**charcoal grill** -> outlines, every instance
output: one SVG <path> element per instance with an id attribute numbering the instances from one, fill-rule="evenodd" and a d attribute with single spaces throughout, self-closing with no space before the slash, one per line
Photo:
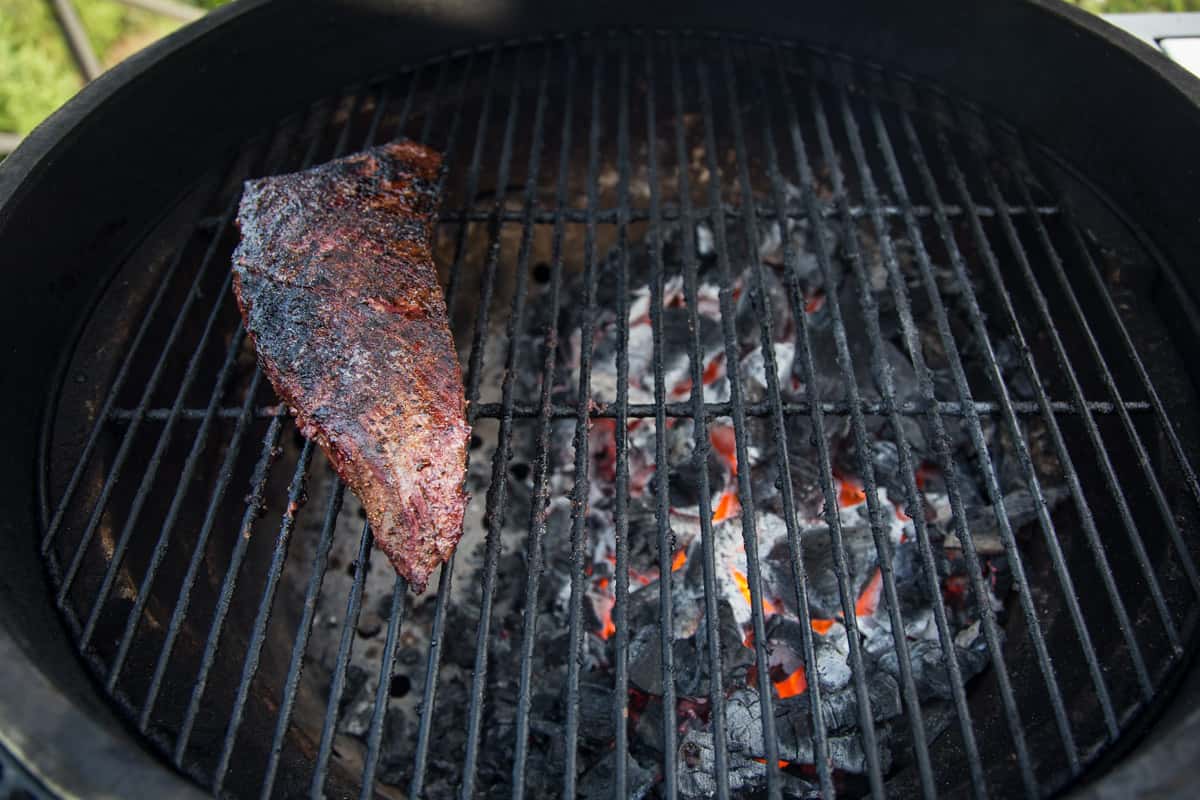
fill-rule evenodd
<path id="1" fill-rule="evenodd" d="M 532 4 L 241 4 L 214 14 L 99 80 L 38 131 L 0 170 L 0 243 L 16 301 L 5 319 L 7 458 L 0 741 L 35 786 L 51 793 L 264 796 L 689 795 L 687 717 L 701 707 L 714 745 L 707 771 L 718 795 L 1040 796 L 1072 790 L 1117 796 L 1187 784 L 1194 768 L 1191 661 L 1199 596 L 1194 366 L 1200 85 L 1130 39 L 1058 3 L 935 4 L 916 19 L 890 3 L 858 2 L 814 10 L 763 2 L 753 14 L 721 4 L 572 10 Z M 425 597 L 415 597 L 376 555 L 357 503 L 295 427 L 257 369 L 228 288 L 241 180 L 300 168 L 403 135 L 446 153 L 437 251 L 471 407 L 473 500 L 463 544 Z M 989 597 L 989 554 L 1002 553 L 1014 587 L 979 612 L 980 675 L 945 657 L 946 696 L 931 705 L 905 656 L 893 680 L 900 713 L 884 731 L 853 613 L 845 614 L 851 735 L 863 754 L 855 770 L 832 766 L 840 743 L 812 670 L 802 706 L 773 687 L 771 594 L 753 496 L 772 492 L 746 467 L 735 473 L 748 619 L 741 655 L 710 626 L 696 638 L 706 691 L 685 696 L 674 640 L 678 556 L 669 471 L 658 466 L 646 480 L 650 525 L 631 525 L 631 429 L 689 424 L 702 454 L 716 425 L 733 430 L 735 464 L 752 465 L 763 442 L 794 440 L 797 419 L 810 431 L 776 460 L 801 657 L 816 664 L 815 575 L 801 541 L 789 451 L 811 466 L 818 507 L 837 509 L 847 468 L 859 477 L 883 613 L 904 628 L 877 467 L 864 456 L 876 431 L 890 430 L 903 509 L 925 508 L 921 454 L 941 472 L 966 593 Z M 706 384 L 697 291 L 703 257 L 712 267 L 720 352 L 733 365 L 745 336 L 765 343 L 762 393 L 731 372 L 727 397 L 673 391 L 669 350 L 679 348 L 691 387 Z M 597 635 L 589 519 L 598 423 L 613 435 L 611 634 Z M 697 533 L 688 556 L 707 620 L 720 618 L 715 488 L 701 469 Z M 822 305 L 820 324 L 794 277 L 800 253 L 785 232 L 775 268 L 751 257 L 765 232 L 795 223 L 814 237 Z M 648 288 L 650 403 L 630 394 L 631 292 Z M 721 675 L 736 657 L 761 711 L 750 734 L 740 727 Z M 839 514 L 825 515 L 841 608 L 856 607 Z M 636 610 L 648 595 L 659 693 L 650 699 L 629 665 L 648 647 Z M 663 336 L 670 263 L 677 263 L 689 322 L 682 342 Z M 969 482 L 999 511 L 991 540 L 976 542 Z M 930 564 L 946 543 L 915 513 L 909 546 Z M 777 371 L 773 338 L 787 318 L 797 323 L 792 374 Z M 1033 503 L 1020 525 L 1001 509 L 1009 476 L 1018 476 Z M 951 652 L 947 602 L 932 584 L 932 639 Z M 611 368 L 592 349 L 605 311 L 617 321 Z M 786 727 L 803 718 L 816 757 L 798 760 Z M 884 341 L 903 351 L 912 376 L 896 375 Z M 849 463 L 829 448 L 835 430 L 856 448 Z M 650 443 L 654 465 L 669 464 L 665 434 Z M 630 588 L 647 552 L 656 580 Z M 787 285 L 774 298 L 763 280 L 774 268 Z M 559 606 L 546 588 L 557 573 L 567 589 Z M 616 377 L 609 394 L 591 385 L 606 368 Z M 559 319 L 580 319 L 577 351 Z M 563 521 L 541 511 L 556 499 L 571 513 Z M 645 736 L 666 755 L 646 767 Z M 574 392 L 556 380 L 571 357 Z M 600 672 L 580 654 L 602 650 Z"/>

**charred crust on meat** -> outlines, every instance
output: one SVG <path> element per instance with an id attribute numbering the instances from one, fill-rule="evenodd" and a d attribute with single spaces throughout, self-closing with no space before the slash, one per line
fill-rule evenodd
<path id="1" fill-rule="evenodd" d="M 378 546 L 415 591 L 423 591 L 433 570 L 451 555 L 460 538 L 467 496 L 463 489 L 469 436 L 461 374 L 431 248 L 441 155 L 420 145 L 404 141 L 387 144 L 301 172 L 246 182 L 237 218 L 242 238 L 235 252 L 233 291 L 265 374 L 293 415 L 302 434 L 316 441 L 364 506 Z"/>

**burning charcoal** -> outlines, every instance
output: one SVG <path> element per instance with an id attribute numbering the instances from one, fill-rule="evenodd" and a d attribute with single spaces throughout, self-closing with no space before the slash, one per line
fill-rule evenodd
<path id="1" fill-rule="evenodd" d="M 824 523 L 803 527 L 800 532 L 804 561 L 809 578 L 809 595 L 814 615 L 832 619 L 838 612 L 843 611 L 837 582 L 832 537 Z M 854 583 L 852 591 L 858 591 L 860 579 L 863 583 L 876 561 L 874 541 L 868 524 L 851 525 L 843 523 L 842 537 L 850 578 Z M 785 604 L 794 602 L 795 589 L 789 569 L 779 571 L 780 588 Z M 786 541 L 781 541 L 770 550 L 769 557 L 776 562 L 790 564 Z"/>
<path id="2" fill-rule="evenodd" d="M 339 703 L 339 730 L 352 735 L 361 735 L 366 732 L 373 707 L 372 692 L 368 690 L 368 672 L 356 665 L 350 665 L 347 669 L 343 690 Z"/>
<path id="3" fill-rule="evenodd" d="M 697 635 L 683 639 L 677 639 L 673 649 L 674 657 L 676 692 L 680 696 L 706 697 L 709 691 L 709 680 L 707 650 L 707 642 L 702 640 Z"/>
<path id="4" fill-rule="evenodd" d="M 909 643 L 910 660 L 919 695 L 922 700 L 929 698 L 952 699 L 950 680 L 946 670 L 940 643 L 934 639 Z M 978 674 L 990 661 L 984 638 L 980 635 L 966 647 L 954 646 L 964 681 Z M 898 679 L 897 655 L 893 649 L 879 659 L 879 667 Z"/>
<path id="5" fill-rule="evenodd" d="M 663 748 L 663 705 L 661 697 L 651 697 L 644 708 L 637 714 L 634 729 L 635 739 L 651 752 L 656 753 L 661 753 Z"/>
<path id="6" fill-rule="evenodd" d="M 747 402 L 759 402 L 766 398 L 768 388 L 765 367 L 765 357 L 761 346 L 757 346 L 742 360 L 741 369 L 744 376 L 743 387 Z M 787 386 L 792 369 L 795 352 L 794 344 L 788 342 L 779 342 L 774 345 L 774 353 L 778 386 Z"/>
<path id="7" fill-rule="evenodd" d="M 581 778 L 578 789 L 580 797 L 586 800 L 598 800 L 610 798 L 615 778 L 616 760 L 616 752 L 610 752 L 590 768 Z M 635 800 L 647 796 L 654 784 L 655 771 L 642 767 L 636 759 L 628 756 L 626 765 L 627 796 Z"/>
<path id="8" fill-rule="evenodd" d="M 596 742 L 606 741 L 612 737 L 613 700 L 611 687 L 592 680 L 580 681 L 580 695 L 579 704 L 580 734 L 584 739 Z"/>
<path id="9" fill-rule="evenodd" d="M 834 692 L 849 684 L 851 677 L 851 670 L 847 662 L 847 656 L 829 644 L 822 643 L 815 648 L 815 653 L 817 661 L 817 672 L 822 690 L 828 692 Z"/>
<path id="10" fill-rule="evenodd" d="M 660 628 L 656 625 L 635 627 L 635 633 L 629 644 L 628 657 L 628 671 L 630 683 L 644 692 L 655 695 L 663 694 L 662 676 L 661 671 L 662 666 L 660 636 Z"/>
<path id="11" fill-rule="evenodd" d="M 728 741 L 730 753 L 747 753 L 759 755 L 765 750 L 761 720 L 762 709 L 757 692 L 749 688 L 733 690 L 727 700 L 725 709 Z"/>
<path id="12" fill-rule="evenodd" d="M 692 730 L 684 735 L 677 752 L 678 785 L 680 796 L 687 798 L 706 798 L 716 796 L 714 743 L 711 733 Z M 765 761 L 760 757 L 743 755 L 734 751 L 731 746 L 728 759 L 728 788 L 734 792 L 747 793 L 763 789 L 766 785 L 766 772 Z M 785 797 L 817 797 L 814 787 L 804 780 L 785 772 L 781 774 Z"/>
<path id="13" fill-rule="evenodd" d="M 999 540 L 999 528 L 993 505 L 972 508 L 967 510 L 967 522 L 978 551 L 982 554 L 987 555 L 1004 552 Z M 1028 524 L 1036 519 L 1037 513 L 1032 492 L 1023 489 L 1004 495 L 1004 510 L 1014 530 Z M 1053 511 L 1068 495 L 1067 489 L 1059 487 L 1043 488 L 1047 509 Z M 962 548 L 956 536 L 951 534 L 946 537 L 945 547 Z"/>
<path id="14" fill-rule="evenodd" d="M 872 718 L 877 721 L 894 718 L 900 714 L 902 709 L 897 680 L 887 672 L 872 671 L 866 682 Z M 828 694 L 822 697 L 822 711 L 828 730 L 852 730 L 858 727 L 858 706 L 856 686 L 852 682 L 840 691 Z"/>
<path id="15" fill-rule="evenodd" d="M 390 707 L 386 713 L 378 774 L 382 782 L 394 785 L 405 785 L 411 776 L 412 759 L 408 743 L 408 724 L 403 709 Z"/>
<path id="16" fill-rule="evenodd" d="M 834 736 L 829 737 L 829 751 L 830 761 L 834 768 L 858 774 L 866 773 L 867 769 L 866 757 L 861 738 L 857 733 L 852 735 Z M 891 767 L 891 749 L 887 746 L 886 737 L 881 735 L 885 729 L 880 726 L 877 731 L 878 752 L 882 769 L 886 773 Z"/>

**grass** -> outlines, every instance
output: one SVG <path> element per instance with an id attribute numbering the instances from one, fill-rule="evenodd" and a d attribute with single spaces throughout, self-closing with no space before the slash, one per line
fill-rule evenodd
<path id="1" fill-rule="evenodd" d="M 25 134 L 74 94 L 83 84 L 46 0 L 0 0 L 0 131 Z M 108 67 L 174 29 L 178 23 L 110 0 L 72 0 L 88 33 L 95 51 L 103 66 Z M 1068 0 L 1085 10 L 1096 13 L 1115 13 L 1153 11 L 1200 11 L 1200 0 Z M 230 0 L 184 0 L 200 8 L 214 8 Z"/>
<path id="2" fill-rule="evenodd" d="M 78 91 L 83 82 L 61 34 L 47 0 L 0 0 L 0 131 L 26 133 Z M 104 67 L 109 67 L 144 46 L 175 29 L 179 22 L 108 0 L 72 0 L 99 60 Z M 203 9 L 219 5 L 228 0 L 184 0 Z"/>

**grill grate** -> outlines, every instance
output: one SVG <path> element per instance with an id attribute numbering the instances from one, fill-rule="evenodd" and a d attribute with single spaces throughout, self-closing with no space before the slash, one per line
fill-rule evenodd
<path id="1" fill-rule="evenodd" d="M 381 793 L 396 677 L 417 676 L 420 697 L 404 790 L 420 797 L 446 772 L 466 797 L 484 793 L 488 705 L 502 680 L 494 674 L 496 589 L 510 549 L 524 554 L 510 793 L 524 797 L 537 764 L 534 655 L 549 644 L 539 633 L 553 422 L 574 420 L 568 653 L 584 647 L 591 423 L 615 419 L 615 563 L 611 681 L 614 796 L 630 796 L 630 608 L 629 445 L 625 422 L 692 420 L 695 452 L 707 455 L 710 423 L 731 418 L 738 464 L 751 464 L 750 420 L 763 419 L 782 452 L 780 488 L 805 665 L 818 663 L 788 446 L 789 419 L 807 417 L 830 536 L 864 757 L 862 792 L 1048 795 L 1080 777 L 1161 697 L 1190 643 L 1200 589 L 1192 530 L 1199 501 L 1187 401 L 1170 367 L 1145 360 L 1154 287 L 1115 278 L 1070 201 L 1074 187 L 1044 197 L 1067 174 L 1055 159 L 969 106 L 913 81 L 792 45 L 731 37 L 638 32 L 532 41 L 459 53 L 315 108 L 236 157 L 194 222 L 165 265 L 134 261 L 121 268 L 149 280 L 141 325 L 127 335 L 81 435 L 52 449 L 43 551 L 58 587 L 58 603 L 109 694 L 173 763 L 219 794 Z M 230 298 L 228 263 L 240 179 L 302 167 L 403 134 L 446 152 L 438 251 L 457 332 L 469 331 L 465 383 L 476 435 L 494 438 L 478 558 L 466 546 L 442 568 L 431 616 L 397 577 L 385 598 L 386 636 L 373 653 L 373 701 L 356 755 L 340 732 L 371 580 L 372 536 L 362 524 L 343 601 L 330 576 L 346 487 L 331 477 L 321 503 L 303 504 L 324 460 L 269 396 Z M 748 399 L 734 369 L 727 401 L 669 398 L 664 367 L 664 241 L 655 231 L 707 222 L 714 233 L 725 362 L 739 363 L 734 264 L 739 243 L 758 253 L 761 222 L 784 219 L 810 224 L 819 242 L 841 240 L 854 292 L 839 295 L 830 248 L 816 246 L 844 396 L 824 396 L 790 236 L 782 236 L 787 306 L 794 321 L 803 401 L 785 399 L 775 358 L 776 325 L 760 258 L 753 260 L 748 288 L 765 362 L 766 400 Z M 985 486 L 1016 589 L 1008 622 L 981 604 L 990 672 L 968 687 L 942 600 L 931 603 L 950 691 L 951 729 L 929 731 L 911 662 L 867 423 L 882 418 L 892 431 L 907 509 L 926 509 L 907 422 L 927 420 L 974 595 L 989 593 L 959 477 L 965 469 Z M 888 771 L 873 719 L 828 430 L 851 432 L 898 661 L 911 761 Z M 751 471 L 737 473 L 768 797 L 784 793 Z M 463 752 L 447 767 L 434 736 L 443 664 L 450 608 L 464 596 L 477 603 Z M 550 320 L 561 315 L 569 269 L 582 269 L 583 302 L 576 400 L 555 400 L 553 381 L 563 350 L 555 324 L 524 354 L 532 263 L 547 253 Z M 629 401 L 630 256 L 639 246 L 648 253 L 654 403 Z M 613 399 L 594 403 L 592 330 L 601 311 L 600 260 L 615 253 L 616 381 Z M 719 626 L 709 624 L 704 642 L 717 795 L 728 796 L 731 770 Z M 566 657 L 561 792 L 580 793 L 581 658 Z M 815 761 L 811 776 L 823 797 L 858 789 L 830 765 L 830 731 L 819 679 L 807 687 Z M 1008 437 L 1037 521 L 1025 532 L 1010 523 L 991 437 Z M 535 447 L 525 540 L 510 542 L 513 443 L 528 424 Z M 690 385 L 703 386 L 696 241 L 682 235 Z M 673 574 L 666 436 L 655 437 L 655 545 L 659 575 Z M 699 470 L 699 521 L 706 618 L 719 619 L 712 489 Z M 660 579 L 657 604 L 663 708 L 677 709 L 672 581 Z M 1069 491 L 1071 511 L 1051 514 L 1033 450 L 1052 453 Z M 665 757 L 655 792 L 677 797 L 678 719 L 668 712 L 660 725 Z M 935 548 L 924 513 L 911 514 L 929 596 L 940 599 Z M 892 335 L 915 369 L 919 399 L 901 397 L 884 344 Z M 864 323 L 873 386 L 860 386 L 846 315 Z M 337 605 L 328 652 L 313 652 L 329 605 Z M 871 288 L 876 261 L 887 277 L 886 308 Z M 917 281 L 901 271 L 900 242 L 910 243 Z M 415 642 L 428 642 L 421 664 L 398 660 Z M 472 569 L 477 585 L 454 588 L 455 567 Z M 943 353 L 950 380 L 940 382 L 928 359 Z M 528 396 L 520 380 L 531 363 L 539 373 Z M 1034 399 L 1014 398 L 1010 386 L 1023 379 Z M 800 189 L 800 208 L 789 206 L 789 180 Z M 996 348 L 1015 340 L 1011 366 Z M 304 563 L 291 545 L 307 536 Z M 64 391 L 59 414 L 75 414 Z M 920 327 L 917 305 L 934 321 Z"/>

